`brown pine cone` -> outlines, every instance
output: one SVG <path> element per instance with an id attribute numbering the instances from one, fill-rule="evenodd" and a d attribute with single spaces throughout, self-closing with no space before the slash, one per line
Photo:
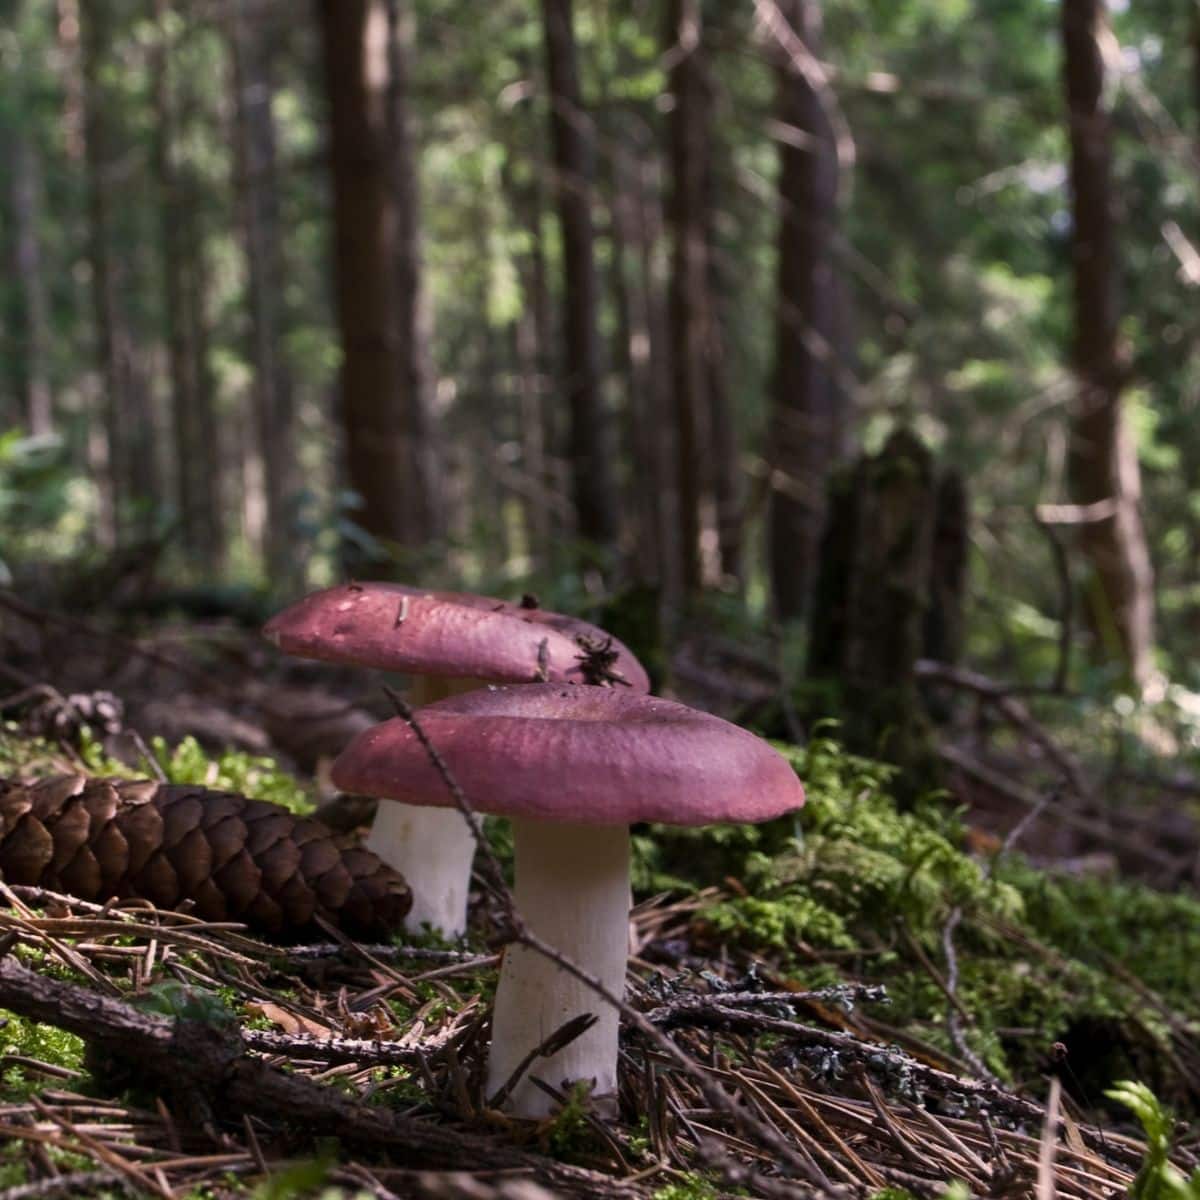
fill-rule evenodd
<path id="1" fill-rule="evenodd" d="M 145 898 L 161 908 L 175 908 L 191 900 L 190 913 L 208 921 L 238 920 L 275 936 L 295 937 L 309 930 L 314 916 L 321 915 L 355 937 L 381 937 L 398 929 L 412 902 L 404 878 L 350 839 L 276 805 L 198 786 L 161 784 L 152 781 L 65 775 L 24 783 L 0 778 L 0 874 L 7 883 L 39 886 L 100 903 L 114 896 Z"/>

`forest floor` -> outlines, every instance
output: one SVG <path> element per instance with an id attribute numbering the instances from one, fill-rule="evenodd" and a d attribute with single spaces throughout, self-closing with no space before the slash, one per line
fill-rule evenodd
<path id="1" fill-rule="evenodd" d="M 131 1193 L 166 1197 L 317 1194 L 537 1200 L 545 1194 L 698 1200 L 726 1196 L 1120 1196 L 1148 1180 L 1184 1189 L 1200 1158 L 1200 906 L 1191 876 L 1200 861 L 1196 800 L 1185 780 L 1123 761 L 1125 805 L 1109 802 L 1114 767 L 1069 723 L 1051 733 L 1009 692 L 987 699 L 974 679 L 971 721 L 951 726 L 942 749 L 961 811 L 937 799 L 905 811 L 891 799 L 891 769 L 850 755 L 820 732 L 803 747 L 779 744 L 804 778 L 810 801 L 797 822 L 699 831 L 646 829 L 635 836 L 637 910 L 623 1026 L 619 1121 L 597 1120 L 582 1096 L 563 1096 L 561 1113 L 542 1123 L 514 1122 L 488 1107 L 482 1072 L 504 905 L 480 890 L 465 944 L 360 945 L 331 928 L 301 944 L 282 944 L 135 901 L 101 904 L 0 884 L 0 1200 Z M 71 614 L 49 615 L 0 596 L 0 777 L 80 772 L 142 774 L 240 791 L 356 824 L 362 812 L 328 804 L 327 762 L 351 734 L 389 712 L 357 673 L 281 663 L 251 632 L 221 623 L 163 621 L 125 633 Z M 681 651 L 676 674 L 683 697 L 729 714 L 768 698 L 776 683 L 728 646 L 695 643 Z M 507 862 L 505 831 L 495 827 L 492 844 Z M 1109 1095 L 1122 1079 L 1145 1085 Z"/>

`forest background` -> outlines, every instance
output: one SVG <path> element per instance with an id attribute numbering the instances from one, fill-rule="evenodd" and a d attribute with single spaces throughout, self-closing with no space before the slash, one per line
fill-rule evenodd
<path id="1" fill-rule="evenodd" d="M 7 576 L 55 589 L 87 567 L 107 599 L 132 601 L 155 578 L 176 587 L 227 584 L 284 595 L 355 572 L 539 594 L 548 605 L 580 610 L 632 584 L 652 585 L 670 631 L 698 608 L 728 627 L 801 619 L 809 602 L 830 471 L 904 425 L 970 482 L 973 652 L 1009 676 L 1049 675 L 1061 647 L 1064 561 L 1081 599 L 1068 636 L 1088 648 L 1071 676 L 1186 704 L 1195 673 L 1200 544 L 1198 380 L 1200 9 L 1180 0 L 1103 6 L 1094 0 L 905 0 L 901 3 L 500 0 L 481 9 L 431 0 L 293 5 L 245 0 L 187 6 L 167 0 L 6 0 L 0 56 L 5 274 L 0 284 L 0 551 Z"/>

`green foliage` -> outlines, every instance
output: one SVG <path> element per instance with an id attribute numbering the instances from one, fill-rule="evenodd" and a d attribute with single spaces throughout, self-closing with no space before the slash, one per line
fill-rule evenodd
<path id="1" fill-rule="evenodd" d="M 199 785 L 218 790 L 227 790 L 280 805 L 298 814 L 308 814 L 314 807 L 311 795 L 297 779 L 282 769 L 274 759 L 238 750 L 227 750 L 211 755 L 203 749 L 195 738 L 188 736 L 172 748 L 160 737 L 153 738 L 150 747 L 156 761 L 169 783 Z M 97 774 L 144 775 L 144 770 L 133 769 L 107 756 L 96 742 L 85 734 L 80 753 L 86 765 Z"/>
<path id="2" fill-rule="evenodd" d="M 36 549 L 38 555 L 63 557 L 76 551 L 87 528 L 84 515 L 78 506 L 86 486 L 70 465 L 65 444 L 58 436 L 25 437 L 18 429 L 0 432 L 0 586 L 12 583 L 11 565 Z"/>
<path id="3" fill-rule="evenodd" d="M 1188 1179 L 1169 1161 L 1174 1123 L 1173 1117 L 1144 1083 L 1122 1080 L 1106 1093 L 1108 1097 L 1130 1109 L 1143 1127 L 1147 1143 L 1146 1158 L 1135 1180 L 1130 1193 L 1132 1200 L 1200 1200 L 1200 1167 Z"/>

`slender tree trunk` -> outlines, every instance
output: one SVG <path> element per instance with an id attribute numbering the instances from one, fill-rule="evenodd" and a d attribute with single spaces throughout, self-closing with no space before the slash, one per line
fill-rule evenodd
<path id="1" fill-rule="evenodd" d="M 159 187 L 164 293 L 164 315 L 170 383 L 176 481 L 176 499 L 183 545 L 193 552 L 201 540 L 197 529 L 202 521 L 200 442 L 196 388 L 196 357 L 187 310 L 189 285 L 186 259 L 190 251 L 183 212 L 185 203 L 173 155 L 176 122 L 174 92 L 169 74 L 171 57 L 170 30 L 171 6 L 169 0 L 154 0 L 153 13 L 158 32 L 152 59 L 156 120 L 153 126 L 153 161 Z"/>
<path id="2" fill-rule="evenodd" d="M 445 535 L 440 458 L 433 413 L 432 366 L 429 344 L 432 316 L 424 291 L 420 243 L 419 154 L 413 134 L 409 103 L 408 62 L 412 18 L 411 5 L 400 0 L 386 0 L 389 56 L 388 128 L 396 228 L 395 245 L 395 320 L 409 466 L 413 485 L 410 491 L 411 520 L 410 539 L 419 542 Z"/>
<path id="3" fill-rule="evenodd" d="M 658 155 L 645 157 L 638 165 L 636 189 L 637 208 L 638 286 L 647 320 L 650 385 L 647 419 L 649 448 L 654 466 L 648 477 L 656 481 L 657 544 L 662 548 L 658 575 L 665 609 L 673 612 L 679 610 L 683 594 L 682 555 L 670 552 L 677 542 L 681 525 L 678 473 L 680 458 L 677 452 L 678 429 L 674 418 L 669 314 L 668 307 L 669 273 L 663 235 L 662 174 Z"/>
<path id="4" fill-rule="evenodd" d="M 111 215 L 109 168 L 112 155 L 107 116 L 107 104 L 101 80 L 101 65 L 110 49 L 105 4 L 93 4 L 75 14 L 81 28 L 80 41 L 89 234 L 89 252 L 96 351 L 102 390 L 101 409 L 106 448 L 106 464 L 100 518 L 101 541 L 111 547 L 123 537 L 129 470 L 125 428 L 127 421 L 129 374 L 116 290 L 109 247 Z"/>
<path id="5" fill-rule="evenodd" d="M 604 551 L 614 545 L 618 531 L 618 505 L 612 467 L 613 453 L 611 424 L 602 399 L 597 310 L 597 292 L 592 211 L 594 169 L 592 124 L 582 104 L 573 27 L 573 0 L 542 0 L 557 204 L 562 233 L 565 286 L 565 372 L 570 415 L 569 448 L 579 535 Z"/>
<path id="6" fill-rule="evenodd" d="M 280 222 L 275 127 L 272 111 L 273 87 L 268 29 L 253 25 L 246 0 L 233 0 L 230 29 L 234 74 L 243 235 L 249 287 L 254 385 L 255 444 L 260 458 L 263 500 L 263 547 L 269 579 L 282 590 L 290 590 L 303 579 L 303 548 L 298 546 L 296 506 L 300 475 L 296 458 L 294 389 L 291 373 L 282 346 L 284 327 L 282 307 L 283 257 Z"/>
<path id="7" fill-rule="evenodd" d="M 535 569 L 545 562 L 552 536 L 553 498 L 548 487 L 545 415 L 549 313 L 541 226 L 542 222 L 541 189 L 536 176 L 526 184 L 519 181 L 516 156 L 510 145 L 505 158 L 501 176 L 514 225 L 525 233 L 528 248 L 514 257 L 523 300 L 513 329 L 513 346 L 517 363 L 521 466 L 524 477 L 523 506 L 527 550 Z"/>
<path id="8" fill-rule="evenodd" d="M 1071 419 L 1069 482 L 1075 504 L 1097 507 L 1096 517 L 1082 525 L 1082 547 L 1091 569 L 1086 608 L 1092 628 L 1109 655 L 1122 659 L 1135 686 L 1145 685 L 1151 670 L 1154 639 L 1154 578 L 1140 512 L 1140 475 L 1136 449 L 1123 409 L 1121 396 L 1126 369 L 1118 341 L 1117 250 L 1111 191 L 1111 121 L 1104 98 L 1104 63 L 1100 44 L 1105 18 L 1103 0 L 1063 0 L 1061 7 L 1064 81 L 1070 129 L 1073 227 L 1073 276 L 1075 331 L 1071 360 L 1079 384 Z"/>
<path id="9" fill-rule="evenodd" d="M 222 458 L 218 451 L 214 403 L 215 385 L 208 359 L 207 274 L 204 258 L 206 242 L 198 214 L 200 203 L 193 173 L 176 163 L 174 145 L 194 99 L 171 76 L 173 49 L 171 42 L 172 0 L 153 0 L 152 14 L 158 33 L 152 64 L 157 121 L 154 126 L 153 160 L 159 185 L 166 332 L 169 366 L 177 500 L 184 544 L 196 565 L 209 574 L 219 569 L 223 556 L 223 510 L 220 487 Z"/>
<path id="10" fill-rule="evenodd" d="M 673 260 L 670 295 L 670 332 L 672 391 L 677 437 L 681 570 L 686 596 L 697 595 L 705 582 L 701 554 L 701 507 L 705 492 L 704 451 L 708 443 L 706 357 L 708 273 L 706 191 L 706 101 L 701 59 L 702 26 L 700 0 L 670 0 L 667 50 L 670 60 L 669 89 L 674 101 L 669 121 L 669 149 L 671 188 L 667 217 L 671 232 Z"/>
<path id="11" fill-rule="evenodd" d="M 739 584 L 742 577 L 744 500 L 737 421 L 729 390 L 725 310 L 740 286 L 720 257 L 716 225 L 721 201 L 719 165 L 731 161 L 731 148 L 718 138 L 709 100 L 704 116 L 705 134 L 704 143 L 708 148 L 705 174 L 706 324 L 705 345 L 713 492 L 719 573 L 726 584 Z M 712 10 L 710 35 L 719 38 L 731 31 L 720 22 L 732 9 L 717 5 Z M 735 174 L 730 164 L 728 176 Z"/>
<path id="12" fill-rule="evenodd" d="M 411 534 L 406 489 L 407 468 L 395 299 L 395 226 L 390 156 L 387 151 L 388 48 L 386 12 L 378 0 L 317 0 L 322 25 L 327 94 L 330 107 L 334 213 L 335 294 L 342 351 L 340 386 L 348 485 L 362 498 L 354 519 L 372 536 L 400 545 L 408 544 Z"/>
<path id="13" fill-rule="evenodd" d="M 636 284 L 634 273 L 639 221 L 636 164 L 618 144 L 612 155 L 611 202 L 612 242 L 610 273 L 615 314 L 614 359 L 621 373 L 626 400 L 625 413 L 626 455 L 636 484 L 632 517 L 634 521 L 634 568 L 637 581 L 645 583 L 660 582 L 663 547 L 660 541 L 660 503 L 662 490 L 655 447 L 656 434 L 653 409 L 655 383 L 651 353 L 650 317 L 645 291 Z"/>
<path id="14" fill-rule="evenodd" d="M 24 392 L 24 416 L 29 433 L 38 436 L 51 434 L 54 425 L 51 389 L 48 372 L 48 356 L 50 332 L 47 297 L 42 267 L 39 225 L 42 204 L 41 165 L 36 147 L 27 131 L 17 129 L 12 146 L 12 206 L 14 229 L 14 270 L 23 308 L 22 380 Z"/>
<path id="15" fill-rule="evenodd" d="M 824 519 L 826 482 L 842 447 L 841 399 L 834 383 L 831 356 L 837 300 L 831 252 L 837 205 L 837 169 L 832 133 L 820 99 L 805 78 L 786 60 L 779 67 L 777 104 L 781 126 L 779 177 L 780 224 L 779 233 L 775 363 L 770 428 L 770 470 L 769 559 L 775 610 L 781 619 L 794 620 L 804 616 L 815 578 L 817 556 Z M 819 53 L 821 18 L 816 0 L 786 0 L 780 7 L 798 36 L 813 53 Z"/>

